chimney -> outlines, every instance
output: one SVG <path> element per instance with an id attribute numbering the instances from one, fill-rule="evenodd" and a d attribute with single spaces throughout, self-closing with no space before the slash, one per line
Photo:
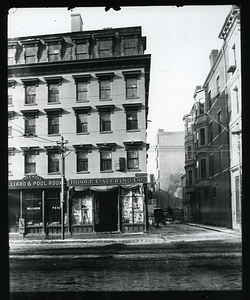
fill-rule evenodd
<path id="1" fill-rule="evenodd" d="M 209 56 L 210 62 L 210 68 L 212 68 L 217 58 L 218 54 L 219 51 L 217 49 L 213 49 L 210 54 Z"/>
<path id="2" fill-rule="evenodd" d="M 75 32 L 82 31 L 83 29 L 83 22 L 80 14 L 71 14 L 71 32 Z"/>

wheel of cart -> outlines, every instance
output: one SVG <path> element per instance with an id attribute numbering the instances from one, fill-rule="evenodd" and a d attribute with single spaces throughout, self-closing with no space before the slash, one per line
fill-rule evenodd
<path id="1" fill-rule="evenodd" d="M 163 211 L 163 209 L 157 208 L 159 209 L 155 209 L 154 212 L 154 226 L 158 228 L 160 223 L 166 226 L 166 221 Z"/>

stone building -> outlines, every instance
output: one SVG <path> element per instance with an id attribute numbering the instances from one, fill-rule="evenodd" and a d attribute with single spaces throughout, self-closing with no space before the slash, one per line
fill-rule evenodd
<path id="1" fill-rule="evenodd" d="M 142 36 L 141 27 L 110 28 L 84 32 L 81 15 L 73 14 L 71 21 L 71 32 L 45 35 L 12 38 L 8 40 L 8 123 L 9 177 L 9 230 L 27 234 L 60 234 L 64 218 L 65 233 L 70 234 L 97 232 L 135 232 L 147 230 L 147 170 L 146 159 L 148 146 L 146 139 L 150 69 L 151 56 L 143 53 L 146 49 L 146 37 Z M 66 174 L 64 202 L 60 199 L 62 173 Z M 62 148 L 59 144 L 65 141 L 65 172 L 62 172 Z M 62 218 L 61 213 L 62 206 L 65 213 Z"/>

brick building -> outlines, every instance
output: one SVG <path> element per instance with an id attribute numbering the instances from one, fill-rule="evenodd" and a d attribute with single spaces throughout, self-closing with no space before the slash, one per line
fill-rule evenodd
<path id="1" fill-rule="evenodd" d="M 61 207 L 60 194 L 62 169 L 60 163 L 60 142 L 62 138 L 66 141 L 65 164 L 66 192 L 64 206 L 65 232 L 71 234 L 91 232 L 134 232 L 147 230 L 147 172 L 146 159 L 148 146 L 146 140 L 150 68 L 150 55 L 143 54 L 146 48 L 146 38 L 141 33 L 141 27 L 113 28 L 91 31 L 84 31 L 81 16 L 74 13 L 71 20 L 71 32 L 55 34 L 13 38 L 8 40 L 8 61 L 9 173 L 9 230 L 27 234 L 56 234 L 61 232 Z"/>
<path id="2" fill-rule="evenodd" d="M 185 189 L 187 198 L 185 202 L 189 220 L 204 223 L 237 228 L 235 214 L 240 218 L 239 181 L 239 164 L 237 158 L 237 148 L 234 143 L 238 141 L 232 135 L 233 128 L 241 123 L 240 100 L 240 87 L 241 83 L 240 74 L 240 60 L 239 9 L 233 6 L 224 24 L 219 37 L 225 40 L 221 50 L 212 50 L 209 58 L 211 67 L 203 86 L 197 86 L 194 93 L 194 104 L 190 112 L 183 117 L 185 125 L 185 144 L 186 154 L 185 158 L 186 180 L 186 184 Z M 227 40 L 226 36 L 231 36 L 233 40 Z M 238 212 L 236 213 L 237 206 Z"/>

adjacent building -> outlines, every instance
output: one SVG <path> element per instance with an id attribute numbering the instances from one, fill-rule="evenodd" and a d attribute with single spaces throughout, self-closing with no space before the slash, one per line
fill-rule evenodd
<path id="1" fill-rule="evenodd" d="M 158 196 L 158 203 L 163 209 L 169 206 L 172 208 L 182 208 L 182 198 L 181 181 L 181 177 L 184 172 L 185 151 L 184 144 L 184 131 L 171 131 L 169 132 L 159 128 L 156 137 L 156 172 L 155 189 Z"/>
<path id="2" fill-rule="evenodd" d="M 100 232 L 142 232 L 147 230 L 147 167 L 146 162 L 148 145 L 146 141 L 150 68 L 151 55 L 143 53 L 146 49 L 146 37 L 142 36 L 141 27 L 109 28 L 92 31 L 84 31 L 81 15 L 73 14 L 71 21 L 71 32 L 56 34 L 12 38 L 8 40 L 8 109 L 9 125 L 8 129 L 9 159 L 9 230 L 27 234 L 56 234 L 61 232 L 61 220 L 64 220 L 65 232 L 70 234 Z M 65 142 L 65 189 L 64 202 L 60 201 L 62 166 L 62 151 L 61 142 Z M 63 204 L 65 215 L 61 218 L 61 208 Z"/>
<path id="3" fill-rule="evenodd" d="M 194 94 L 194 104 L 190 112 L 183 117 L 185 125 L 185 156 L 186 184 L 185 189 L 187 198 L 185 202 L 189 220 L 209 224 L 238 228 L 241 221 L 240 177 L 241 175 L 241 144 L 240 136 L 241 120 L 241 100 L 240 31 L 240 10 L 235 6 L 233 6 L 226 20 L 220 33 L 219 37 L 224 39 L 224 43 L 220 51 L 215 49 L 211 51 L 210 57 L 210 70 L 203 86 L 196 86 Z M 238 137 L 238 139 L 234 137 L 234 132 Z"/>

